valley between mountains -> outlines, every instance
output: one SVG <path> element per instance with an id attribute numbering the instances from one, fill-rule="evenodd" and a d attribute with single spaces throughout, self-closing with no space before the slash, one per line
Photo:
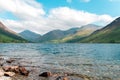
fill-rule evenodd
<path id="1" fill-rule="evenodd" d="M 29 30 L 26 30 L 20 33 L 17 33 L 9 29 L 1 22 L 0 23 L 0 42 L 3 43 L 12 43 L 10 42 L 15 43 L 13 42 L 18 43 L 18 42 L 21 43 L 25 42 L 40 43 L 120 43 L 120 17 L 116 19 L 107 25 L 103 27 L 104 26 L 93 25 L 95 24 L 90 24 L 79 27 L 69 29 L 64 31 L 62 30 L 54 30 L 47 33 L 43 35 L 38 34 Z"/>

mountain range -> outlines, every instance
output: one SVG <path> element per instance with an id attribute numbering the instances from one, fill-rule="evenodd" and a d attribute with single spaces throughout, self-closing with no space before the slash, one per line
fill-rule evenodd
<path id="1" fill-rule="evenodd" d="M 28 42 L 26 40 L 22 38 L 19 34 L 9 29 L 1 22 L 0 23 L 0 42 L 3 43 L 16 42 Z"/>
<path id="2" fill-rule="evenodd" d="M 79 28 L 72 28 L 70 29 L 65 31 L 59 30 L 54 30 L 47 33 L 41 36 L 40 34 L 36 34 L 36 33 L 29 30 L 26 30 L 20 33 L 19 34 L 25 39 L 29 41 L 36 42 L 41 42 L 39 43 L 46 42 L 51 42 L 53 40 L 57 40 L 62 38 L 68 35 L 71 35 L 76 33 Z"/>
<path id="3" fill-rule="evenodd" d="M 78 31 L 79 28 L 72 28 L 70 29 L 65 31 L 59 30 L 54 30 L 49 32 L 45 34 L 41 37 L 40 42 L 50 42 L 54 40 L 58 40 L 61 39 L 66 36 L 74 34 Z"/>
<path id="4" fill-rule="evenodd" d="M 81 28 L 75 27 L 77 28 L 73 28 L 66 30 L 62 31 L 64 30 L 54 30 L 47 33 L 43 35 L 42 36 L 31 31 L 27 30 L 23 31 L 24 32 L 19 33 L 23 38 L 29 41 L 35 42 L 46 43 L 52 43 L 50 42 L 54 43 L 58 43 L 69 42 L 73 40 L 73 42 L 75 38 L 76 40 L 82 37 L 88 36 L 89 35 L 93 32 L 101 27 L 101 26 L 94 25 L 90 24 L 83 26 Z"/>
<path id="5" fill-rule="evenodd" d="M 58 41 L 55 42 L 63 42 L 61 43 L 65 42 L 69 43 L 74 42 L 76 42 L 80 39 L 89 35 L 95 31 L 101 28 L 101 26 L 93 25 L 94 24 L 90 24 L 83 26 L 77 29 L 77 32 L 73 34 L 67 36 L 63 38 Z"/>
<path id="6" fill-rule="evenodd" d="M 0 42 L 25 42 L 30 41 L 28 42 L 44 43 L 52 43 L 50 42 L 55 43 L 77 43 L 75 42 L 80 43 L 120 43 L 120 17 L 116 19 L 109 24 L 104 27 L 99 26 L 91 24 L 86 25 L 81 27 L 72 28 L 67 30 L 54 30 L 47 33 L 43 35 L 38 34 L 29 30 L 26 30 L 20 33 L 19 34 L 9 29 L 3 24 L 0 21 Z"/>

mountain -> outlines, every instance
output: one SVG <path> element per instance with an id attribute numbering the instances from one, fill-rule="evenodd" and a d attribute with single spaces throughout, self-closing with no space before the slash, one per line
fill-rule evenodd
<path id="1" fill-rule="evenodd" d="M 103 28 L 96 31 L 89 36 L 85 38 L 84 38 L 78 42 L 84 42 L 97 43 L 120 43 L 120 17 L 116 19 L 112 22 Z"/>
<path id="2" fill-rule="evenodd" d="M 82 27 L 77 29 L 77 30 L 78 31 L 73 34 L 67 36 L 59 40 L 54 40 L 54 42 L 68 42 L 68 43 L 80 41 L 79 40 L 84 37 L 89 35 L 95 31 L 101 28 L 101 26 L 94 25 L 92 24 L 87 24 L 89 25 L 82 26 Z"/>
<path id="3" fill-rule="evenodd" d="M 41 35 L 33 32 L 29 30 L 26 30 L 24 31 L 20 33 L 19 33 L 22 37 L 23 38 L 31 42 L 38 42 L 39 40 L 40 37 L 41 39 Z"/>
<path id="4" fill-rule="evenodd" d="M 20 36 L 20 35 L 13 31 L 9 29 L 1 22 L 0 23 L 0 42 L 4 43 L 7 42 L 7 43 L 10 42 L 28 42 Z"/>
<path id="5" fill-rule="evenodd" d="M 72 28 L 70 29 L 65 31 L 59 30 L 54 30 L 47 33 L 43 35 L 39 41 L 42 42 L 51 42 L 53 40 L 57 40 L 69 35 L 76 33 L 79 28 Z"/>

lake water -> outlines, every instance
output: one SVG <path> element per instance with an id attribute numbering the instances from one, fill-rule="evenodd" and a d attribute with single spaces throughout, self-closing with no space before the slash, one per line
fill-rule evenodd
<path id="1" fill-rule="evenodd" d="M 108 77 L 114 80 L 120 80 L 120 44 L 39 44 L 35 43 L 23 44 L 16 44 L 12 43 L 14 44 L 0 44 L 0 55 L 2 55 L 6 57 L 6 58 L 9 57 L 24 58 L 24 59 L 32 62 L 33 63 L 29 65 L 31 65 L 45 67 L 51 69 L 56 69 L 65 71 L 69 72 L 73 72 L 77 73 L 91 76 L 96 77 Z"/>

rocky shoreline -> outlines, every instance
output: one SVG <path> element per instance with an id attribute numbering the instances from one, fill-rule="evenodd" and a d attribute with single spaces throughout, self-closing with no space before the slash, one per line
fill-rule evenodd
<path id="1" fill-rule="evenodd" d="M 22 61 L 22 58 L 5 58 L 2 56 L 0 56 L 0 80 L 113 80 L 108 77 L 105 77 L 101 79 L 98 79 L 94 77 L 92 77 L 85 75 L 75 73 L 65 72 L 55 72 L 55 70 L 50 70 L 44 69 L 46 70 L 41 70 L 41 67 L 40 66 L 24 65 L 24 63 L 32 64 L 31 63 L 30 61 Z"/>

